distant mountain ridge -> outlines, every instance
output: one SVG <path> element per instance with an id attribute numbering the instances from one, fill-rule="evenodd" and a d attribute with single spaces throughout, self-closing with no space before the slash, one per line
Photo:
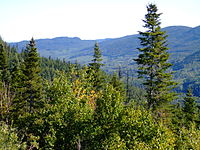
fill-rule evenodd
<path id="1" fill-rule="evenodd" d="M 80 63 L 88 63 L 92 59 L 93 51 L 93 47 L 96 41 L 98 41 L 103 54 L 104 62 L 107 65 L 108 69 L 113 67 L 115 68 L 117 63 L 123 66 L 134 64 L 133 58 L 137 57 L 138 53 L 137 47 L 140 47 L 138 37 L 140 36 L 137 34 L 133 35 L 130 35 L 119 38 L 110 39 L 94 40 L 82 40 L 77 37 L 69 38 L 71 37 L 59 37 L 51 39 L 40 39 L 36 40 L 37 47 L 39 51 L 41 56 L 49 57 L 50 56 L 54 58 L 64 58 L 68 61 L 73 61 L 77 60 Z M 170 60 L 173 62 L 181 61 L 187 56 L 199 50 L 200 50 L 200 26 L 193 28 L 185 26 L 171 26 L 161 29 L 169 35 L 167 39 L 169 44 L 168 47 L 170 48 L 169 51 L 172 55 Z M 23 42 L 11 43 L 9 44 L 14 45 L 18 45 L 19 49 L 23 48 L 29 41 L 21 41 Z"/>

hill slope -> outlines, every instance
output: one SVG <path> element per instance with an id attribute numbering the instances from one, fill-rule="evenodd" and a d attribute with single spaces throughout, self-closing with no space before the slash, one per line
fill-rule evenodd
<path id="1" fill-rule="evenodd" d="M 193 90 L 193 94 L 200 97 L 200 50 L 186 57 L 180 62 L 176 63 L 173 67 L 174 72 L 175 70 L 174 76 L 177 81 L 179 81 L 180 85 L 180 91 L 185 92 L 186 92 L 188 88 L 192 88 Z"/>

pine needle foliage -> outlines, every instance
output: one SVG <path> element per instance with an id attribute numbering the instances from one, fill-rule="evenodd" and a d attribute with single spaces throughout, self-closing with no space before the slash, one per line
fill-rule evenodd
<path id="1" fill-rule="evenodd" d="M 172 65 L 172 64 L 168 62 L 169 54 L 167 51 L 168 49 L 166 41 L 167 36 L 165 32 L 161 30 L 160 23 L 161 25 L 160 18 L 159 20 L 161 13 L 156 12 L 158 11 L 156 4 L 149 4 L 147 7 L 147 14 L 145 15 L 145 19 L 142 21 L 145 23 L 144 28 L 148 29 L 144 32 L 139 32 L 140 36 L 139 38 L 141 46 L 141 47 L 137 49 L 141 52 L 140 53 L 137 59 L 135 59 L 139 67 L 138 68 L 138 73 L 140 78 L 144 78 L 144 83 L 143 83 L 146 89 L 147 94 L 146 96 L 147 98 L 148 108 L 152 108 L 155 109 L 164 104 L 173 100 L 175 96 L 175 93 L 169 91 L 174 88 L 176 84 L 172 79 L 172 72 L 169 71 L 169 69 Z"/>

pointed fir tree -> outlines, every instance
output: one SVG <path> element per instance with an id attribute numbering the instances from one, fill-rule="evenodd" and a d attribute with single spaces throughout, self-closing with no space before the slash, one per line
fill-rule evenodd
<path id="1" fill-rule="evenodd" d="M 103 77 L 104 79 L 103 74 L 101 70 L 101 67 L 105 65 L 101 63 L 102 59 L 101 56 L 102 58 L 101 49 L 100 51 L 98 43 L 95 43 L 94 52 L 92 63 L 89 63 L 90 72 L 89 70 L 91 77 L 92 75 L 92 80 L 91 82 L 93 83 L 93 87 L 96 89 L 100 89 L 102 87 L 103 79 Z"/>
<path id="2" fill-rule="evenodd" d="M 99 71 L 101 66 L 103 66 L 105 65 L 101 63 L 102 61 L 102 57 L 101 59 L 102 56 L 100 48 L 99 50 L 99 45 L 96 41 L 94 49 L 94 53 L 93 58 L 95 58 L 91 61 L 93 62 L 89 64 L 90 67 L 96 71 L 94 72 L 98 72 Z"/>
<path id="3" fill-rule="evenodd" d="M 12 115 L 13 118 L 17 118 L 19 114 L 24 113 L 24 109 L 23 109 L 26 104 L 25 100 L 24 99 L 24 95 L 22 94 L 24 91 L 24 80 L 25 76 L 24 76 L 22 67 L 23 67 L 21 60 L 23 58 L 19 58 L 19 56 L 16 52 L 15 58 L 12 63 L 13 63 L 13 66 L 11 70 L 11 89 L 13 96 L 14 94 L 14 98 L 13 100 L 11 109 Z"/>
<path id="4" fill-rule="evenodd" d="M 187 124 L 193 122 L 197 121 L 197 106 L 196 101 L 194 96 L 193 98 L 192 91 L 193 90 L 189 89 L 186 94 L 186 98 L 185 96 L 184 101 L 183 111 L 185 115 L 185 120 Z"/>
<path id="5" fill-rule="evenodd" d="M 141 46 L 142 47 L 137 49 L 140 51 L 139 57 L 135 60 L 139 66 L 138 70 L 139 77 L 144 78 L 144 83 L 146 90 L 147 94 L 146 96 L 147 98 L 148 108 L 152 108 L 155 109 L 164 104 L 169 102 L 173 100 L 175 95 L 175 93 L 169 91 L 173 89 L 176 84 L 176 83 L 172 81 L 172 73 L 168 71 L 170 66 L 172 66 L 173 65 L 167 62 L 167 61 L 169 57 L 169 53 L 166 51 L 168 50 L 166 42 L 166 38 L 167 36 L 165 32 L 161 31 L 160 23 L 161 24 L 159 17 L 160 18 L 161 13 L 157 13 L 158 10 L 156 5 L 154 4 L 149 4 L 147 7 L 147 13 L 145 16 L 145 20 L 143 20 L 145 24 L 144 27 L 148 29 L 147 30 L 146 32 L 140 32 L 138 33 L 142 36 L 140 38 L 139 36 Z"/>
<path id="6" fill-rule="evenodd" d="M 35 122 L 38 118 L 40 114 L 42 108 L 44 108 L 44 102 L 42 98 L 42 80 L 40 74 L 40 58 L 38 54 L 33 37 L 23 53 L 23 59 L 24 59 L 20 67 L 16 66 L 15 71 L 18 75 L 19 74 L 21 79 L 16 78 L 15 81 L 19 81 L 22 83 L 13 85 L 16 86 L 17 90 L 16 95 L 12 108 L 12 117 L 14 126 L 19 130 L 19 136 L 22 140 L 22 141 L 27 143 L 28 147 L 33 147 L 35 148 L 33 144 L 37 147 L 37 143 L 34 143 L 35 139 L 37 139 L 36 135 L 37 135 L 38 128 L 35 124 Z"/>
<path id="7" fill-rule="evenodd" d="M 41 69 L 40 68 L 40 58 L 38 54 L 37 49 L 35 46 L 35 42 L 33 38 L 32 38 L 25 51 L 24 66 L 23 72 L 24 76 L 24 96 L 23 94 L 24 99 L 27 103 L 28 108 L 27 106 L 26 110 L 30 113 L 34 112 L 37 108 L 40 108 L 42 104 L 41 100 L 42 96 L 42 82 L 40 74 Z"/>

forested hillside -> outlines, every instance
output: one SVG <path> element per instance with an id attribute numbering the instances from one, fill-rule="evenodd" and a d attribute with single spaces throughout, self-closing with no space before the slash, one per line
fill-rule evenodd
<path id="1" fill-rule="evenodd" d="M 200 96 L 200 83 L 199 85 L 200 76 L 198 75 L 199 69 L 199 60 L 193 59 L 192 55 L 194 56 L 196 52 L 198 53 L 200 45 L 200 26 L 194 28 L 183 26 L 172 26 L 161 29 L 162 31 L 166 31 L 169 50 L 170 56 L 169 60 L 173 65 L 172 70 L 173 68 L 175 72 L 174 76 L 176 80 L 178 80 L 179 84 L 178 88 L 175 89 L 179 92 L 186 92 L 188 87 L 194 86 L 193 94 L 196 96 Z M 122 38 L 110 39 L 98 40 L 101 47 L 102 53 L 103 63 L 106 64 L 103 68 L 106 72 L 110 72 L 111 73 L 120 69 L 125 76 L 128 71 L 133 73 L 129 73 L 131 77 L 137 78 L 137 73 L 136 75 L 137 67 L 136 63 L 133 59 L 137 58 L 139 53 L 137 49 L 139 45 L 138 35 L 129 35 L 131 36 L 120 37 Z M 81 64 L 88 64 L 92 58 L 92 51 L 95 40 L 81 40 L 80 38 L 76 38 L 60 37 L 60 38 L 36 40 L 41 57 L 42 56 L 54 58 L 65 59 L 66 61 L 77 62 Z M 28 41 L 24 41 L 17 43 L 10 43 L 12 47 L 12 45 L 18 45 L 18 49 L 23 49 Z"/>
<path id="2" fill-rule="evenodd" d="M 177 63 L 173 66 L 173 70 L 175 71 L 175 75 L 174 73 L 175 79 L 177 79 L 182 85 L 180 87 L 182 92 L 186 92 L 189 87 L 190 89 L 190 86 L 193 90 L 193 94 L 199 97 L 200 95 L 200 51 L 198 51 L 186 57 L 181 61 Z"/>
<path id="3" fill-rule="evenodd" d="M 177 36 L 177 42 L 183 41 L 192 45 L 178 46 L 173 49 L 167 47 L 174 44 L 160 26 L 161 22 L 160 18 L 161 14 L 155 4 L 149 4 L 147 7 L 147 12 L 144 19 L 144 31 L 140 31 L 139 35 L 129 36 L 117 39 L 109 39 L 97 41 L 84 41 L 84 43 L 78 38 L 73 38 L 73 42 L 68 38 L 60 38 L 54 39 L 58 45 L 60 40 L 67 40 L 71 55 L 72 50 L 75 57 L 80 55 L 84 59 L 89 56 L 84 65 L 78 61 L 70 63 L 69 59 L 62 59 L 51 57 L 39 57 L 37 41 L 32 38 L 28 43 L 24 43 L 23 50 L 11 45 L 0 39 L 0 150 L 44 150 L 142 150 L 148 150 L 152 149 L 165 150 L 183 150 L 187 149 L 200 150 L 200 106 L 193 94 L 198 95 L 199 64 L 198 35 L 198 31 L 199 27 L 195 28 L 181 27 L 170 27 L 165 29 Z M 116 72 L 112 73 L 105 72 L 106 67 L 111 68 L 115 68 Z M 134 45 L 137 46 L 131 53 L 126 52 Z M 45 44 L 51 45 L 52 40 L 43 40 Z M 108 64 L 108 58 L 112 58 L 111 61 L 116 65 Z M 115 58 L 120 59 L 120 64 L 124 61 L 124 66 L 119 66 L 119 62 Z M 190 50 L 194 48 L 193 43 L 197 48 L 190 54 Z M 65 56 L 62 52 L 63 47 L 60 46 L 61 55 Z M 187 33 L 193 35 L 182 38 Z M 81 51 L 76 47 L 77 41 Z M 182 82 L 183 88 L 177 83 Z M 54 49 L 45 49 L 50 52 Z M 184 91 L 186 93 L 177 93 L 176 91 L 180 92 Z M 129 64 L 129 60 L 135 61 Z M 114 50 L 109 51 L 106 47 Z M 174 75 L 173 70 L 177 71 Z"/>

